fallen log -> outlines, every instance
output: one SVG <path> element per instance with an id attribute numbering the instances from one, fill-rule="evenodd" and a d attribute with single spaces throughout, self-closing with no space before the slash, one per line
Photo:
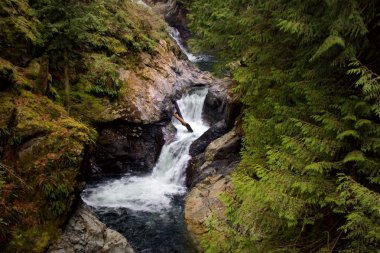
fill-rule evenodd
<path id="1" fill-rule="evenodd" d="M 193 130 L 190 125 L 191 124 L 189 124 L 181 117 L 176 113 L 174 113 L 173 116 L 178 120 L 179 120 L 182 125 L 186 127 L 189 132 L 193 132 Z"/>
<path id="2" fill-rule="evenodd" d="M 178 105 L 176 101 L 172 101 L 175 107 L 176 111 L 180 118 L 181 117 L 183 120 L 183 117 L 180 110 Z"/>

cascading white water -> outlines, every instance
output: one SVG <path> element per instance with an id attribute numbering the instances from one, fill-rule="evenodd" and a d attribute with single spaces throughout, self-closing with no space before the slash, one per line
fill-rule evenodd
<path id="1" fill-rule="evenodd" d="M 146 4 L 143 0 L 133 0 L 131 1 L 137 4 L 141 5 L 149 9 L 152 8 L 150 6 Z"/>
<path id="2" fill-rule="evenodd" d="M 171 196 L 185 193 L 186 189 L 184 185 L 185 177 L 185 171 L 189 158 L 189 148 L 192 142 L 205 132 L 209 127 L 202 121 L 202 109 L 207 92 L 207 88 L 196 89 L 191 91 L 180 100 L 179 99 L 178 104 L 185 120 L 190 124 L 194 131 L 193 133 L 189 133 L 186 128 L 179 123 L 176 119 L 173 119 L 173 123 L 177 130 L 176 136 L 174 141 L 164 145 L 157 163 L 150 175 L 141 177 L 135 176 L 125 176 L 120 179 L 109 181 L 91 188 L 87 188 L 82 195 L 82 199 L 89 205 L 95 207 L 122 207 L 130 209 L 134 211 L 157 212 L 161 212 L 171 207 Z"/>
<path id="3" fill-rule="evenodd" d="M 180 48 L 182 52 L 186 55 L 189 61 L 195 63 L 204 61 L 208 61 L 210 57 L 207 55 L 195 55 L 190 52 L 189 51 L 184 45 L 183 39 L 180 37 L 180 33 L 179 32 L 176 28 L 172 27 L 170 27 L 169 30 L 169 35 L 175 40 L 177 44 Z"/>

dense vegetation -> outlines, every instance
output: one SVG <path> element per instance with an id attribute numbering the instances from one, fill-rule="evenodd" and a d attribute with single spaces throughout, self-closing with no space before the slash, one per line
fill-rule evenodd
<path id="1" fill-rule="evenodd" d="M 209 252 L 376 252 L 380 247 L 380 47 L 380 6 L 377 0 L 310 0 L 306 1 L 292 0 L 195 0 L 188 2 L 190 27 L 196 38 L 192 41 L 193 48 L 215 52 L 226 70 L 231 71 L 238 84 L 236 90 L 245 106 L 244 113 L 244 143 L 240 168 L 233 176 L 234 194 L 224 197 L 228 207 L 227 222 L 215 219 L 209 221 L 210 231 L 202 245 Z"/>
<path id="2" fill-rule="evenodd" d="M 119 78 L 119 68 L 133 69 L 137 67 L 140 52 L 155 54 L 157 42 L 166 37 L 165 26 L 161 19 L 128 0 L 0 0 L 0 211 L 0 252 L 42 252 L 57 235 L 57 229 L 64 223 L 74 199 L 74 194 L 77 184 L 85 153 L 94 144 L 96 133 L 91 124 L 101 120 L 100 115 L 106 106 L 118 99 L 120 89 L 125 85 Z"/>

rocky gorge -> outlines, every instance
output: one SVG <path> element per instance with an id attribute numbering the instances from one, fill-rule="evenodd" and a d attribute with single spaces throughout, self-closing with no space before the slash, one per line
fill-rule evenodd
<path id="1" fill-rule="evenodd" d="M 7 183 L 1 192 L 10 202 L 1 201 L 5 211 L 0 221 L 12 228 L 11 242 L 1 236 L 5 251 L 24 250 L 32 248 L 32 252 L 86 252 L 133 252 L 131 246 L 121 234 L 106 227 L 87 206 L 80 201 L 79 196 L 88 180 L 95 175 L 115 174 L 136 172 L 141 173 L 151 172 L 158 159 L 164 144 L 172 142 L 176 132 L 171 120 L 174 109 L 173 103 L 194 87 L 208 87 L 203 110 L 203 118 L 211 127 L 193 143 L 190 149 L 191 160 L 187 169 L 186 185 L 192 188 L 185 202 L 185 220 L 194 239 L 199 240 L 202 233 L 202 224 L 211 214 L 203 208 L 212 209 L 214 204 L 203 204 L 218 202 L 217 197 L 224 191 L 228 190 L 228 174 L 236 167 L 240 145 L 239 114 L 240 103 L 229 91 L 232 82 L 227 78 L 219 80 L 207 72 L 202 71 L 188 61 L 173 40 L 166 38 L 158 40 L 154 55 L 143 51 L 137 55 L 135 68 L 118 68 L 119 78 L 122 84 L 117 101 L 94 98 L 83 100 L 84 95 L 78 91 L 83 87 L 74 88 L 70 110 L 46 96 L 36 93 L 33 87 L 39 80 L 42 64 L 37 61 L 27 67 L 19 67 L 0 57 L 2 70 L 12 73 L 12 82 L 1 80 L 0 121 L 0 149 L 1 165 L 12 180 L 25 185 L 19 190 L 15 183 Z M 174 0 L 155 6 L 173 22 L 180 22 L 178 28 L 185 27 L 183 13 Z M 14 193 L 29 192 L 28 201 L 20 203 Z M 16 213 L 24 223 L 18 228 L 13 217 Z M 48 220 L 44 223 L 29 218 L 33 216 Z M 18 94 L 9 90 L 9 86 L 17 86 Z M 145 12 L 144 7 L 137 7 L 141 13 Z M 37 172 L 37 180 L 32 179 Z M 29 227 L 25 232 L 20 232 Z"/>
<path id="2" fill-rule="evenodd" d="M 218 197 L 229 188 L 222 185 L 229 185 L 229 175 L 239 163 L 239 152 L 241 139 L 240 104 L 237 97 L 232 94 L 231 89 L 234 84 L 230 79 L 216 79 L 207 72 L 200 71 L 193 64 L 182 59 L 185 57 L 166 50 L 160 50 L 166 57 L 162 59 L 147 57 L 143 59 L 142 70 L 136 73 L 127 73 L 125 77 L 129 82 L 139 84 L 131 89 L 137 101 L 129 101 L 134 104 L 127 107 L 119 106 L 120 118 L 111 123 L 100 126 L 98 145 L 93 161 L 96 168 L 107 168 L 108 172 L 124 172 L 132 171 L 140 173 L 149 173 L 155 164 L 165 142 L 172 142 L 175 130 L 171 123 L 172 101 L 181 97 L 182 94 L 193 87 L 208 87 L 208 91 L 203 108 L 203 119 L 212 126 L 190 146 L 191 159 L 186 172 L 186 185 L 192 189 L 186 199 L 184 215 L 188 230 L 195 246 L 202 237 L 201 231 L 206 229 L 205 222 L 212 214 L 213 205 L 209 203 L 219 202 L 218 206 L 224 206 Z M 159 6 L 161 11 L 169 7 L 171 11 L 174 3 L 170 3 L 164 8 Z M 146 77 L 139 81 L 135 80 L 141 76 Z M 209 197 L 205 192 L 213 192 Z M 150 101 L 146 105 L 143 101 Z M 131 113 L 140 110 L 137 114 Z M 223 215 L 223 210 L 218 213 Z M 133 108 L 126 111 L 125 108 Z M 159 248 L 155 252 L 161 252 Z M 205 212 L 204 208 L 210 211 Z"/>

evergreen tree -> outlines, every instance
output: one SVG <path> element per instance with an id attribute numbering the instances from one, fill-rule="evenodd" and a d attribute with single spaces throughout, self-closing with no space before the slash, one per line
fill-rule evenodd
<path id="1" fill-rule="evenodd" d="M 40 44 L 42 41 L 41 35 L 39 32 L 40 21 L 35 17 L 35 12 L 29 5 L 27 0 L 2 0 L 0 4 L 0 57 L 5 57 L 13 61 L 18 61 L 24 64 L 27 59 L 27 54 L 30 50 L 32 46 Z M 17 52 L 11 49 L 17 47 Z"/>
<path id="2" fill-rule="evenodd" d="M 226 238 L 219 243 L 225 247 L 220 251 L 249 252 L 255 250 L 262 252 L 272 251 L 327 252 L 335 250 L 347 252 L 375 252 L 380 246 L 380 164 L 379 99 L 380 71 L 378 46 L 379 42 L 379 7 L 374 0 L 358 1 L 316 1 L 246 0 L 238 1 L 194 0 L 190 8 L 190 25 L 196 37 L 195 45 L 201 49 L 218 51 L 239 84 L 235 91 L 240 93 L 245 106 L 244 129 L 244 143 L 240 168 L 234 175 L 235 195 L 227 197 L 229 226 Z M 206 243 L 210 252 L 218 251 L 213 245 Z"/>

